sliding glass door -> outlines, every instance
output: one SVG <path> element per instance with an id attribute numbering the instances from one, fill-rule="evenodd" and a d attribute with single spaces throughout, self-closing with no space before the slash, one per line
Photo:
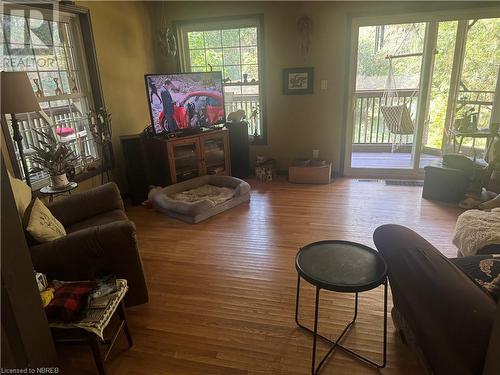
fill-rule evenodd
<path id="1" fill-rule="evenodd" d="M 427 163 L 427 155 L 439 155 L 449 152 L 459 152 L 472 156 L 481 156 L 487 145 L 487 138 L 464 137 L 459 151 L 456 146 L 461 121 L 465 118 L 471 120 L 471 133 L 488 130 L 490 126 L 500 62 L 500 18 L 488 18 L 486 19 L 476 19 L 439 22 L 437 38 L 437 52 L 433 67 L 431 93 L 429 102 L 428 117 L 424 128 L 421 154 L 419 166 L 424 168 Z"/>
<path id="2" fill-rule="evenodd" d="M 354 108 L 351 167 L 364 169 L 369 168 L 411 168 L 412 163 L 411 159 L 415 128 L 414 123 L 419 101 L 418 89 L 421 78 L 423 53 L 426 27 L 426 23 L 404 23 L 402 24 L 367 26 L 359 28 L 356 79 L 356 87 L 354 95 Z M 400 109 L 404 109 L 410 117 L 411 127 L 406 131 L 398 131 L 398 122 L 401 116 Z M 395 117 L 392 123 L 386 120 L 384 116 L 394 110 Z"/>
<path id="3" fill-rule="evenodd" d="M 348 110 L 345 167 L 345 174 L 356 176 L 381 176 L 421 177 L 425 166 L 436 160 L 440 160 L 443 153 L 453 151 L 457 119 L 474 116 L 478 129 L 489 129 L 500 62 L 500 14 L 486 12 L 480 17 L 470 18 L 465 15 L 455 18 L 439 19 L 441 15 L 411 16 L 401 17 L 401 22 L 395 23 L 395 17 L 386 23 L 381 19 L 357 19 L 353 20 L 349 90 L 351 97 Z M 463 139 L 461 153 L 481 152 L 486 146 L 485 139 Z M 420 22 L 409 22 L 420 18 L 425 20 Z"/>

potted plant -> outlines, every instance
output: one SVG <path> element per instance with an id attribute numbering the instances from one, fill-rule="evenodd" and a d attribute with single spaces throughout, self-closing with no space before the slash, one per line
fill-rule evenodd
<path id="1" fill-rule="evenodd" d="M 49 173 L 51 180 L 51 186 L 55 188 L 60 188 L 68 185 L 68 181 L 66 173 L 69 169 L 73 168 L 77 162 L 78 158 L 68 144 L 58 141 L 52 131 L 44 132 L 36 131 L 40 138 L 39 139 L 40 147 L 32 146 L 35 153 L 32 159 L 37 166 L 31 170 L 35 173 L 42 171 L 46 171 Z"/>

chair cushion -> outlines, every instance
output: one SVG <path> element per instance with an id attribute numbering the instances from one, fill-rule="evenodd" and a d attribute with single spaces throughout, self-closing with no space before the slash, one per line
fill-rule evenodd
<path id="1" fill-rule="evenodd" d="M 9 170 L 8 174 L 14 198 L 20 219 L 23 220 L 24 213 L 26 209 L 32 201 L 32 191 L 30 187 L 25 183 L 21 180 L 16 178 L 11 175 Z"/>
<path id="2" fill-rule="evenodd" d="M 76 223 L 66 228 L 67 233 L 75 232 L 76 231 L 87 228 L 101 225 L 123 220 L 128 220 L 128 218 L 123 210 L 116 209 L 90 217 L 82 221 Z"/>
<path id="3" fill-rule="evenodd" d="M 24 214 L 23 223 L 25 229 L 28 235 L 36 241 L 41 243 L 55 240 L 66 235 L 66 231 L 63 225 L 55 218 L 47 207 L 37 198 L 35 198 L 26 209 Z"/>

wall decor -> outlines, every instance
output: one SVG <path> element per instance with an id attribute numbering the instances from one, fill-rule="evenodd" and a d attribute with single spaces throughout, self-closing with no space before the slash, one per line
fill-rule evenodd
<path id="1" fill-rule="evenodd" d="M 313 87 L 314 81 L 314 69 L 311 67 L 301 67 L 297 68 L 287 68 L 283 69 L 283 95 L 293 95 L 312 94 L 314 89 Z"/>
<path id="2" fill-rule="evenodd" d="M 311 19 L 307 16 L 303 16 L 298 19 L 297 24 L 297 30 L 299 38 L 298 41 L 301 54 L 304 58 L 308 56 L 311 44 L 311 40 L 310 36 L 312 31 L 313 24 Z"/>

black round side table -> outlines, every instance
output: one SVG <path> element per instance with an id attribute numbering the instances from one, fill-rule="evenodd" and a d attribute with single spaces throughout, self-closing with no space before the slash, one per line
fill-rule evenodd
<path id="1" fill-rule="evenodd" d="M 66 193 L 70 195 L 71 195 L 71 191 L 77 188 L 79 183 L 75 182 L 69 182 L 69 184 L 63 187 L 59 188 L 55 188 L 49 185 L 44 187 L 40 189 L 40 193 L 41 193 L 45 195 L 49 195 L 49 202 L 52 202 L 53 200 L 54 195 L 57 195 Z"/>
<path id="2" fill-rule="evenodd" d="M 299 250 L 295 258 L 296 269 L 298 273 L 297 286 L 295 320 L 298 326 L 313 334 L 312 363 L 311 374 L 316 375 L 334 350 L 338 348 L 363 361 L 378 368 L 383 368 L 386 364 L 387 338 L 387 265 L 378 252 L 371 248 L 354 242 L 335 240 L 328 240 L 309 244 Z M 358 306 L 358 293 L 373 289 L 384 284 L 383 363 L 379 364 L 341 345 L 342 340 L 356 321 Z M 337 292 L 355 293 L 354 317 L 335 341 L 317 333 L 318 321 L 318 315 L 321 289 Z M 314 328 L 311 329 L 301 324 L 298 319 L 299 311 L 300 283 L 301 277 L 316 287 Z M 333 345 L 316 367 L 316 342 L 318 337 Z"/>

